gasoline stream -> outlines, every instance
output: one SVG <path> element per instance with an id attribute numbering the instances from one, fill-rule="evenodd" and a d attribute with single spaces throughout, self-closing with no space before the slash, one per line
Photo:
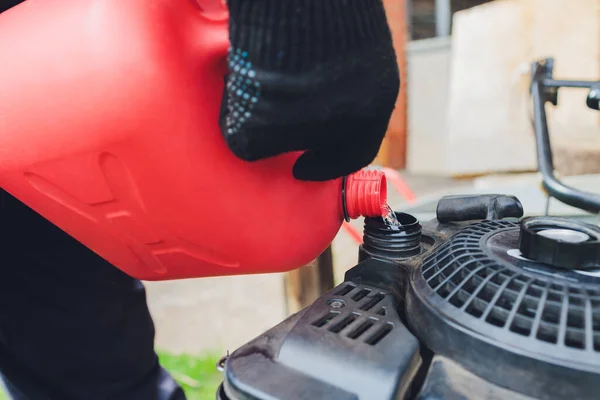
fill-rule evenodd
<path id="1" fill-rule="evenodd" d="M 382 216 L 384 223 L 388 226 L 393 229 L 401 226 L 401 224 L 398 220 L 395 213 L 394 212 L 390 206 L 386 204 L 386 205 L 382 207 Z"/>

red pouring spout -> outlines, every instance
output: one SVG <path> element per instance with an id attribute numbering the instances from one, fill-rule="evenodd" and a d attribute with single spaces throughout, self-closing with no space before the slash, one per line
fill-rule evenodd
<path id="1" fill-rule="evenodd" d="M 344 217 L 347 221 L 351 219 L 355 219 L 361 216 L 366 217 L 378 217 L 382 215 L 382 211 L 387 205 L 387 190 L 385 174 L 381 171 L 371 170 L 361 170 L 345 178 L 345 185 L 343 189 L 345 201 L 344 204 Z"/>

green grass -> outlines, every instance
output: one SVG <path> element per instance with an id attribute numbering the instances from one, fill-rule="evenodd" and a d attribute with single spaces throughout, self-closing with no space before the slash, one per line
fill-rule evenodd
<path id="1" fill-rule="evenodd" d="M 222 374 L 216 370 L 216 364 L 220 356 L 211 354 L 208 354 L 196 357 L 185 355 L 177 355 L 177 356 L 159 352 L 160 361 L 163 367 L 168 370 L 184 389 L 188 400 L 214 400 L 217 388 L 222 380 Z M 0 400 L 8 400 L 8 396 L 3 391 L 0 386 Z"/>
<path id="2" fill-rule="evenodd" d="M 186 394 L 187 400 L 214 400 L 216 395 L 216 391 L 222 380 L 222 373 L 216 370 L 216 364 L 222 355 L 208 354 L 196 357 L 185 355 L 179 355 L 175 356 L 159 352 L 159 358 L 162 366 L 171 373 L 183 388 Z"/>

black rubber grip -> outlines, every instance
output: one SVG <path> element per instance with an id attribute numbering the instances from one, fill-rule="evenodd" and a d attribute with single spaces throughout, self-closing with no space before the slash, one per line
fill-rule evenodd
<path id="1" fill-rule="evenodd" d="M 514 196 L 493 194 L 487 195 L 459 195 L 443 197 L 438 203 L 436 213 L 439 222 L 453 222 L 479 220 L 496 220 L 510 217 L 515 218 L 519 218 L 523 216 L 523 208 L 521 202 Z"/>

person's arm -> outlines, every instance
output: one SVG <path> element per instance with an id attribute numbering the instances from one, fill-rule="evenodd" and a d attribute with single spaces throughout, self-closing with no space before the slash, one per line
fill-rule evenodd
<path id="1" fill-rule="evenodd" d="M 399 71 L 382 0 L 229 0 L 231 49 L 229 56 L 229 72 L 221 115 L 221 129 L 230 149 L 241 159 L 253 161 L 295 150 L 308 150 L 295 164 L 294 175 L 301 180 L 328 180 L 356 171 L 373 161 L 384 137 L 399 91 Z"/>

